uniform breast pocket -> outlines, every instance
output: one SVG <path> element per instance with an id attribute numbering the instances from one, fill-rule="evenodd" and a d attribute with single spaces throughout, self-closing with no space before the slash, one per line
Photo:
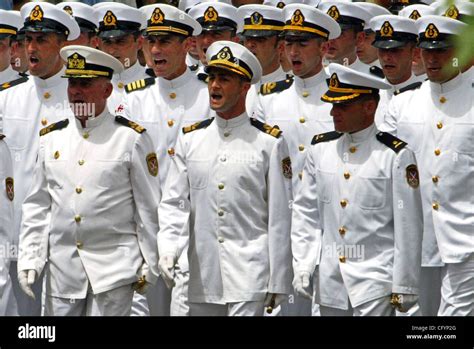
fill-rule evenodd
<path id="1" fill-rule="evenodd" d="M 25 149 L 27 145 L 29 138 L 32 121 L 25 119 L 14 117 L 4 117 L 4 131 L 7 136 L 6 140 L 9 147 L 12 151 L 17 151 Z"/>
<path id="2" fill-rule="evenodd" d="M 97 173 L 98 183 L 97 181 L 98 186 L 104 189 L 108 189 L 119 186 L 123 186 L 127 182 L 129 181 L 128 171 L 124 164 L 121 160 L 97 160 L 95 166 Z"/>
<path id="3" fill-rule="evenodd" d="M 474 154 L 474 123 L 464 122 L 466 123 L 456 123 L 452 125 L 452 131 L 451 136 L 449 141 L 452 145 L 454 151 L 458 153 L 465 154 Z"/>
<path id="4" fill-rule="evenodd" d="M 355 196 L 359 206 L 363 209 L 367 209 L 372 210 L 379 209 L 383 208 L 386 204 L 388 189 L 390 182 L 389 178 L 369 178 L 359 177 L 356 187 Z"/>
<path id="5" fill-rule="evenodd" d="M 335 173 L 323 171 L 318 169 L 317 172 L 317 191 L 318 197 L 320 201 L 326 203 L 330 203 L 332 199 L 333 183 L 334 181 Z"/>
<path id="6" fill-rule="evenodd" d="M 209 170 L 209 160 L 188 160 L 187 165 L 188 163 L 188 176 L 191 189 L 204 189 L 208 186 Z"/>
<path id="7" fill-rule="evenodd" d="M 407 142 L 409 147 L 413 152 L 418 153 L 421 149 L 423 139 L 424 125 L 423 123 L 408 122 L 400 121 L 397 128 L 397 137 L 406 142 Z"/>

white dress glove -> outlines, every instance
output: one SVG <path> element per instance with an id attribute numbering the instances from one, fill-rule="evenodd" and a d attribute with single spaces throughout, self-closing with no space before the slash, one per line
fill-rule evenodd
<path id="1" fill-rule="evenodd" d="M 18 279 L 20 287 L 25 294 L 34 299 L 35 299 L 35 296 L 32 290 L 31 286 L 33 285 L 37 278 L 36 271 L 32 269 L 27 269 L 29 270 L 23 270 L 18 272 Z"/>
<path id="2" fill-rule="evenodd" d="M 392 294 L 390 302 L 395 309 L 403 313 L 407 312 L 410 308 L 414 306 L 418 301 L 418 295 L 408 294 Z"/>
<path id="3" fill-rule="evenodd" d="M 160 256 L 158 268 L 163 279 L 163 280 L 168 288 L 169 289 L 170 289 L 175 286 L 174 277 L 174 273 L 175 257 L 171 255 L 166 255 L 161 257 Z"/>
<path id="4" fill-rule="evenodd" d="M 312 299 L 312 288 L 310 282 L 310 280 L 311 276 L 309 272 L 304 271 L 300 271 L 295 274 L 293 282 L 293 286 L 297 294 L 309 299 Z"/>

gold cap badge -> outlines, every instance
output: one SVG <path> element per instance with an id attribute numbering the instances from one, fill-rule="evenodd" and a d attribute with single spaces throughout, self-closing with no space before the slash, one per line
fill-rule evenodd
<path id="1" fill-rule="evenodd" d="M 339 82 L 338 77 L 336 73 L 333 73 L 330 79 L 329 86 L 331 88 L 337 88 L 339 86 Z"/>
<path id="2" fill-rule="evenodd" d="M 459 15 L 459 11 L 455 5 L 452 5 L 445 11 L 444 16 L 455 19 L 458 19 Z"/>
<path id="3" fill-rule="evenodd" d="M 67 12 L 69 15 L 73 16 L 73 12 L 72 8 L 68 5 L 66 6 L 64 6 L 63 9 L 66 13 Z"/>
<path id="4" fill-rule="evenodd" d="M 86 61 L 84 57 L 80 55 L 77 52 L 68 57 L 67 64 L 67 68 L 70 69 L 85 69 L 85 67 Z"/>
<path id="5" fill-rule="evenodd" d="M 382 37 L 392 37 L 394 30 L 391 24 L 387 21 L 385 21 L 382 26 L 380 30 L 380 33 Z"/>
<path id="6" fill-rule="evenodd" d="M 427 27 L 425 31 L 425 37 L 430 39 L 434 39 L 438 37 L 439 33 L 439 31 L 433 23 L 430 23 Z"/>
<path id="7" fill-rule="evenodd" d="M 105 26 L 116 26 L 117 24 L 117 18 L 112 11 L 107 11 L 105 15 L 104 16 L 103 21 Z"/>
<path id="8" fill-rule="evenodd" d="M 217 11 L 211 6 L 209 6 L 205 12 L 204 15 L 204 22 L 217 22 L 219 17 L 219 15 Z"/>
<path id="9" fill-rule="evenodd" d="M 157 7 L 153 12 L 150 19 L 150 23 L 153 24 L 162 24 L 165 18 L 165 16 L 161 9 Z"/>
<path id="10" fill-rule="evenodd" d="M 42 21 L 44 16 L 44 13 L 42 9 L 39 5 L 36 5 L 32 10 L 30 14 L 29 19 L 31 21 Z"/>
<path id="11" fill-rule="evenodd" d="M 416 20 L 420 18 L 421 16 L 421 14 L 415 9 L 409 16 L 410 19 Z"/>
<path id="12" fill-rule="evenodd" d="M 256 25 L 261 25 L 263 22 L 263 17 L 260 13 L 256 12 L 255 12 L 250 16 L 251 24 Z"/>
<path id="13" fill-rule="evenodd" d="M 300 26 L 302 26 L 305 19 L 303 14 L 302 13 L 298 8 L 293 14 L 291 18 L 291 25 Z"/>
<path id="14" fill-rule="evenodd" d="M 218 59 L 223 60 L 232 61 L 233 56 L 231 51 L 229 47 L 225 46 L 227 47 L 223 47 L 216 55 Z"/>
<path id="15" fill-rule="evenodd" d="M 340 13 L 337 7 L 338 6 L 333 5 L 328 9 L 327 14 L 336 21 L 339 19 L 340 15 Z"/>

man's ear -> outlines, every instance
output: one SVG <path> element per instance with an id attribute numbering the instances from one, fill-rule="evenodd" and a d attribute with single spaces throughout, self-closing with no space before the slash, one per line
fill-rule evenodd
<path id="1" fill-rule="evenodd" d="M 251 83 L 249 81 L 245 80 L 240 80 L 243 82 L 241 83 L 242 91 L 240 91 L 246 95 L 249 90 L 251 86 Z"/>
<path id="2" fill-rule="evenodd" d="M 361 31 L 356 34 L 356 45 L 360 45 L 364 42 L 365 38 L 365 33 L 362 31 Z"/>
<path id="3" fill-rule="evenodd" d="M 142 49 L 143 45 L 143 41 L 144 39 L 142 35 L 139 35 L 137 39 L 137 51 L 141 49 Z"/>
<path id="4" fill-rule="evenodd" d="M 188 52 L 192 49 L 192 41 L 191 37 L 187 37 L 187 38 L 183 40 L 183 43 L 185 51 Z"/>
<path id="5" fill-rule="evenodd" d="M 99 41 L 99 39 L 97 35 L 96 35 L 92 36 L 92 37 L 90 41 L 90 44 L 92 48 L 98 49 Z"/>
<path id="6" fill-rule="evenodd" d="M 321 43 L 321 49 L 320 47 L 321 57 L 324 57 L 328 51 L 328 45 L 329 47 L 328 41 L 325 41 Z"/>
<path id="7" fill-rule="evenodd" d="M 364 111 L 366 114 L 367 115 L 374 115 L 376 111 L 378 104 L 376 100 L 372 98 L 370 99 L 365 100 L 363 106 L 364 107 Z"/>
<path id="8" fill-rule="evenodd" d="M 413 55 L 412 61 L 415 62 L 420 62 L 421 60 L 421 48 L 415 47 L 414 46 Z"/>
<path id="9" fill-rule="evenodd" d="M 235 35 L 231 38 L 231 41 L 238 43 L 240 43 L 240 41 L 239 36 Z"/>
<path id="10" fill-rule="evenodd" d="M 111 82 L 109 81 L 107 81 L 107 82 L 104 93 L 106 98 L 109 98 L 113 91 L 113 86 Z"/>
<path id="11" fill-rule="evenodd" d="M 277 41 L 277 46 L 276 48 L 280 56 L 283 54 L 284 54 L 285 45 L 285 41 L 281 39 Z"/>

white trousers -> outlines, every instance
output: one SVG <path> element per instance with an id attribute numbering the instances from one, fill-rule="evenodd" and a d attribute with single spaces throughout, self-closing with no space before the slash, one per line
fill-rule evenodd
<path id="1" fill-rule="evenodd" d="M 134 292 L 131 310 L 131 316 L 150 316 L 150 313 L 147 298 L 145 295 L 140 294 L 136 292 Z"/>
<path id="2" fill-rule="evenodd" d="M 274 309 L 271 315 L 264 313 L 265 316 L 312 316 L 312 301 L 301 296 L 300 296 L 295 292 L 289 295 L 287 299 Z"/>
<path id="3" fill-rule="evenodd" d="M 8 279 L 6 283 L 5 288 L 1 297 L 0 298 L 0 316 L 18 316 L 17 303 L 13 292 L 12 283 L 10 278 L 8 274 L 7 275 Z"/>
<path id="4" fill-rule="evenodd" d="M 349 305 L 349 309 L 345 310 L 320 305 L 320 310 L 321 316 L 395 316 L 395 311 L 390 302 L 390 296 L 386 296 L 379 298 L 375 299 L 362 304 L 354 308 Z"/>
<path id="5" fill-rule="evenodd" d="M 45 316 L 130 316 L 132 301 L 134 292 L 131 283 L 102 293 L 96 294 L 88 293 L 86 299 L 75 299 L 55 297 L 46 295 L 45 300 Z"/>
<path id="6" fill-rule="evenodd" d="M 146 295 L 141 295 L 135 292 L 132 304 L 131 316 L 169 316 L 170 312 L 171 292 L 167 288 L 161 277 L 159 277 L 155 285 L 149 285 Z"/>
<path id="7" fill-rule="evenodd" d="M 264 301 L 251 301 L 253 302 L 248 302 L 228 303 L 224 304 L 202 303 L 189 303 L 190 316 L 262 316 L 264 311 Z"/>
<path id="8" fill-rule="evenodd" d="M 396 316 L 436 316 L 440 305 L 441 295 L 441 279 L 442 267 L 422 267 L 421 270 L 419 284 L 419 301 L 405 313 L 397 311 Z"/>
<path id="9" fill-rule="evenodd" d="M 442 269 L 441 303 L 438 313 L 438 316 L 474 316 L 474 252 L 468 260 L 459 263 L 455 263 L 446 264 Z"/>
<path id="10" fill-rule="evenodd" d="M 172 290 L 171 306 L 170 313 L 171 316 L 190 316 L 188 297 L 189 272 L 183 272 L 180 268 L 175 268 L 175 285 Z"/>
<path id="11" fill-rule="evenodd" d="M 39 275 L 35 283 L 33 284 L 32 289 L 34 293 L 36 298 L 33 299 L 25 294 L 21 289 L 18 282 L 17 265 L 17 261 L 12 261 L 10 265 L 10 271 L 9 269 L 10 277 L 12 282 L 12 286 L 14 297 L 10 299 L 9 307 L 17 306 L 18 315 L 23 316 L 38 316 L 42 315 L 42 289 L 44 277 L 44 272 Z"/>

